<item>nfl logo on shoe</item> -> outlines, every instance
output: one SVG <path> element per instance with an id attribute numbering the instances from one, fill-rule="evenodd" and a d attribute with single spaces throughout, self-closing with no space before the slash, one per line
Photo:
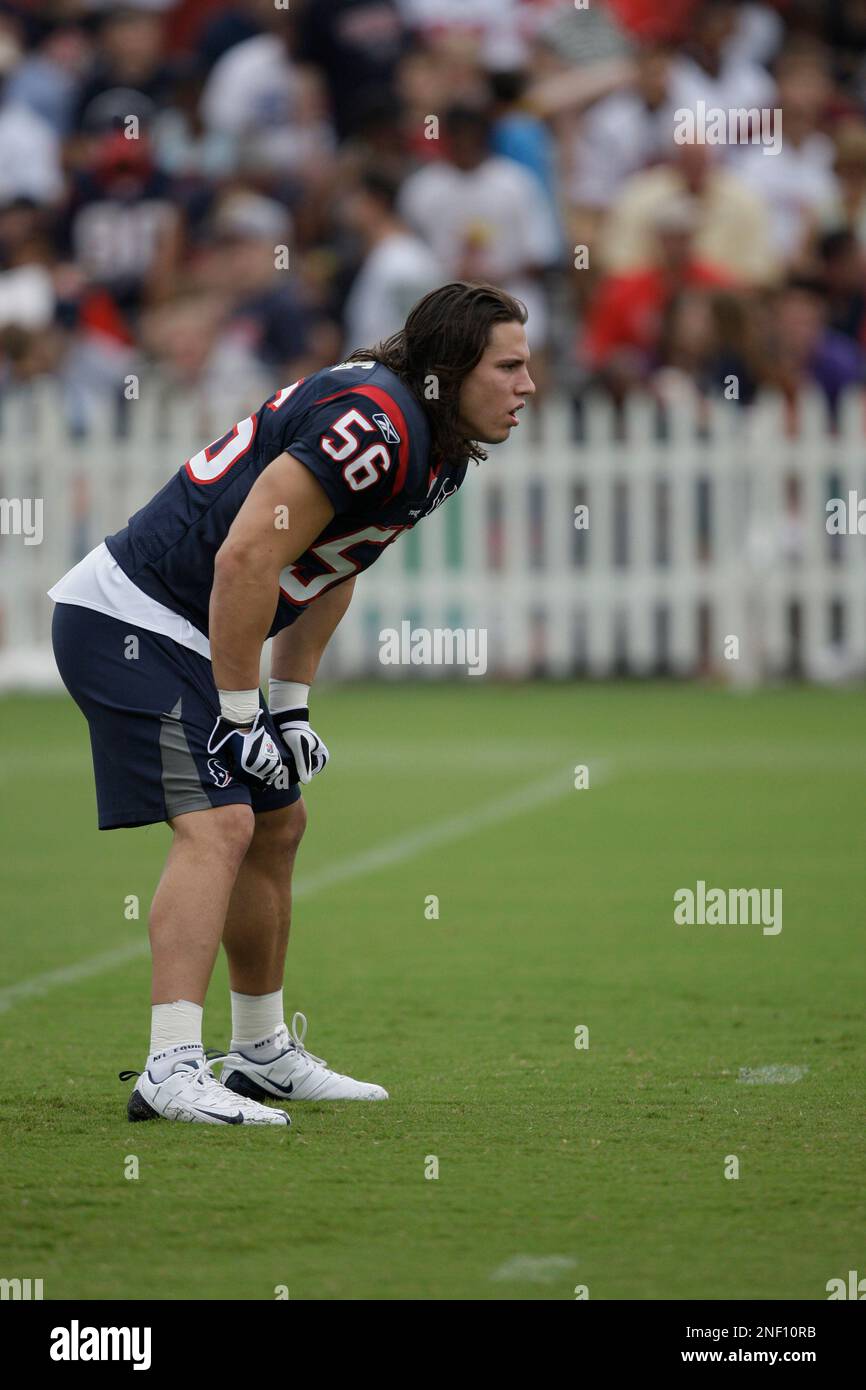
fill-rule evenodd
<path id="1" fill-rule="evenodd" d="M 379 427 L 386 441 L 390 443 L 400 443 L 400 436 L 387 415 L 383 413 L 378 413 L 373 415 L 373 420 Z"/>

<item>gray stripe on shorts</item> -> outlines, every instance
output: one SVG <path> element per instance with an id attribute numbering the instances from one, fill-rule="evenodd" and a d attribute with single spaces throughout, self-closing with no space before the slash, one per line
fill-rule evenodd
<path id="1" fill-rule="evenodd" d="M 190 750 L 185 731 L 181 722 L 182 696 L 171 712 L 162 714 L 160 735 L 161 775 L 167 818 L 190 811 L 210 809 L 212 804 L 202 787 L 198 769 Z"/>

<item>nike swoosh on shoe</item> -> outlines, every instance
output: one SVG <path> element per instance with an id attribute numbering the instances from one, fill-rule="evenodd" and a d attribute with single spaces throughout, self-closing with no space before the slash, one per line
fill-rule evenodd
<path id="1" fill-rule="evenodd" d="M 290 1082 L 287 1086 L 283 1085 L 272 1078 L 268 1077 L 257 1076 L 254 1083 L 261 1089 L 266 1090 L 272 1086 L 282 1094 L 287 1096 L 293 1093 L 294 1088 L 294 1084 Z M 247 1076 L 247 1073 L 236 1068 L 230 1074 L 232 1077 L 236 1075 Z"/>
<path id="2" fill-rule="evenodd" d="M 258 1083 L 264 1086 L 272 1086 L 285 1095 L 290 1095 L 294 1089 L 293 1083 L 290 1082 L 287 1087 L 271 1078 L 264 1080 L 260 1078 Z"/>
<path id="3" fill-rule="evenodd" d="M 226 1115 L 215 1112 L 211 1112 L 197 1107 L 197 1113 L 208 1116 L 217 1120 L 230 1124 L 240 1124 L 244 1122 L 243 1114 L 239 1111 L 233 1115 Z"/>

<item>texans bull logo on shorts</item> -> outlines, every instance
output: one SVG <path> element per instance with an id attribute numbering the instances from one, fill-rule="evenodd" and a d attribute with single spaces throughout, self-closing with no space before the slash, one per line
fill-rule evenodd
<path id="1" fill-rule="evenodd" d="M 231 775 L 216 758 L 212 757 L 208 759 L 208 769 L 215 782 L 218 787 L 225 787 L 229 785 L 232 779 Z"/>

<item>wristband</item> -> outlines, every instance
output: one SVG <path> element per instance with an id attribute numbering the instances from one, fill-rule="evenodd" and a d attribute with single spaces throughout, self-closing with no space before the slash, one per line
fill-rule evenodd
<path id="1" fill-rule="evenodd" d="M 238 725 L 248 725 L 254 722 L 260 707 L 260 693 L 258 689 L 235 691 L 218 691 L 221 717 L 231 723 Z"/>
<path id="2" fill-rule="evenodd" d="M 269 693 L 268 704 L 271 711 L 280 711 L 294 709 L 308 708 L 310 686 L 299 682 L 278 680 L 271 677 L 269 684 Z"/>

